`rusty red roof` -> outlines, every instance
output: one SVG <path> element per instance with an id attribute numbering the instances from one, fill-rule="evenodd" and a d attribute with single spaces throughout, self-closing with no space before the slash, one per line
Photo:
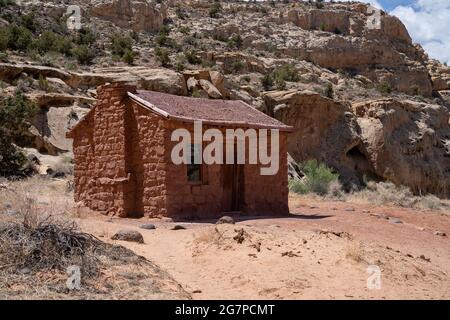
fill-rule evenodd
<path id="1" fill-rule="evenodd" d="M 128 93 L 129 97 L 140 104 L 169 119 L 189 122 L 196 121 L 200 121 L 210 124 L 223 125 L 264 128 L 272 128 L 286 131 L 290 131 L 292 128 L 254 108 L 242 101 L 238 100 L 217 100 L 179 96 L 163 93 L 151 91 L 138 90 L 136 93 Z"/>

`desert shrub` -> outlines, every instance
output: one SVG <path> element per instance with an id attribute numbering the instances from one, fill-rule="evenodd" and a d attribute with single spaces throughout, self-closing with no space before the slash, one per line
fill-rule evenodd
<path id="1" fill-rule="evenodd" d="M 246 75 L 241 78 L 244 82 L 250 83 L 249 82 L 251 81 L 251 77 L 247 75 Z"/>
<path id="2" fill-rule="evenodd" d="M 294 82 L 299 81 L 299 77 L 298 72 L 294 65 L 289 64 L 285 64 L 281 66 L 274 69 L 274 70 L 267 74 L 261 79 L 261 83 L 266 90 L 271 89 L 274 85 L 277 89 L 281 90 L 286 88 L 286 81 Z"/>
<path id="3" fill-rule="evenodd" d="M 110 49 L 113 55 L 122 58 L 125 54 L 128 51 L 132 51 L 133 41 L 132 37 L 117 32 L 113 34 L 111 38 Z"/>
<path id="4" fill-rule="evenodd" d="M 309 160 L 300 165 L 301 169 L 304 174 L 304 178 L 300 180 L 295 180 L 291 179 L 289 182 L 289 187 L 292 192 L 303 194 L 311 193 L 315 193 L 321 195 L 326 195 L 330 191 L 330 187 L 331 183 L 338 181 L 338 174 L 333 172 L 333 170 L 322 163 L 317 162 L 317 160 Z"/>
<path id="5" fill-rule="evenodd" d="M 411 88 L 411 94 L 415 96 L 419 96 L 420 94 L 420 89 L 417 85 L 413 85 Z"/>
<path id="6" fill-rule="evenodd" d="M 182 7 L 178 6 L 175 8 L 175 12 L 176 14 L 179 19 L 184 20 L 187 16 L 186 12 L 185 11 Z"/>
<path id="7" fill-rule="evenodd" d="M 6 7 L 6 6 L 15 4 L 15 1 L 13 0 L 0 0 L 0 7 Z"/>
<path id="8" fill-rule="evenodd" d="M 324 95 L 329 98 L 332 99 L 333 99 L 334 95 L 333 87 L 331 83 L 328 83 L 325 88 L 324 91 Z"/>
<path id="9" fill-rule="evenodd" d="M 167 66 L 170 62 L 169 52 L 167 49 L 159 47 L 158 46 L 155 50 L 155 54 L 157 59 L 163 66 Z"/>
<path id="10" fill-rule="evenodd" d="M 316 8 L 319 9 L 323 9 L 324 7 L 323 0 L 317 0 L 315 3 Z"/>
<path id="11" fill-rule="evenodd" d="M 50 91 L 51 89 L 51 87 L 46 78 L 47 77 L 42 76 L 42 74 L 40 74 L 38 80 L 38 85 L 41 90 L 46 91 Z"/>
<path id="12" fill-rule="evenodd" d="M 78 32 L 76 36 L 75 41 L 78 45 L 90 45 L 94 44 L 96 40 L 96 36 L 93 30 L 87 27 L 82 27 Z"/>
<path id="13" fill-rule="evenodd" d="M 265 74 L 261 79 L 261 83 L 265 90 L 270 90 L 272 87 L 274 83 L 273 79 L 271 75 L 272 74 Z"/>
<path id="14" fill-rule="evenodd" d="M 398 186 L 391 182 L 380 182 L 368 181 L 366 188 L 354 193 L 350 196 L 350 200 L 366 201 L 372 204 L 383 205 L 387 204 L 396 206 L 421 209 L 438 210 L 444 209 L 448 210 L 450 207 L 450 202 L 447 200 L 442 200 L 433 195 L 415 196 L 409 188 L 405 186 Z"/>
<path id="15" fill-rule="evenodd" d="M 231 48 L 236 48 L 238 49 L 242 47 L 243 42 L 242 37 L 238 34 L 233 34 L 233 36 L 231 36 L 227 42 L 227 45 Z"/>
<path id="16" fill-rule="evenodd" d="M 19 175 L 23 173 L 23 166 L 26 162 L 26 158 L 16 145 L 23 143 L 27 131 L 30 126 L 30 121 L 36 113 L 36 106 L 28 100 L 22 93 L 18 92 L 12 97 L 3 98 L 0 102 L 0 175 L 3 176 Z"/>
<path id="17" fill-rule="evenodd" d="M 197 52 L 194 50 L 189 50 L 191 51 L 187 51 L 183 54 L 185 55 L 187 61 L 191 64 L 200 64 L 202 61 L 200 57 L 198 57 Z"/>
<path id="18" fill-rule="evenodd" d="M 209 69 L 214 67 L 215 65 L 215 61 L 209 60 L 204 60 L 201 62 L 201 66 L 206 69 Z"/>
<path id="19" fill-rule="evenodd" d="M 80 64 L 87 65 L 91 64 L 95 57 L 95 52 L 87 46 L 85 45 L 79 45 L 72 50 L 72 53 Z"/>
<path id="20" fill-rule="evenodd" d="M 30 13 L 22 15 L 20 18 L 20 25 L 24 26 L 24 27 L 33 32 L 34 32 L 38 29 L 38 25 L 36 22 L 36 16 L 34 12 L 30 12 Z"/>
<path id="21" fill-rule="evenodd" d="M 190 33 L 190 28 L 186 26 L 181 26 L 179 30 L 181 33 L 186 35 Z"/>
<path id="22" fill-rule="evenodd" d="M 212 18 L 217 18 L 221 15 L 219 15 L 222 10 L 222 9 L 221 5 L 219 1 L 215 1 L 211 6 L 209 10 L 209 16 Z"/>
<path id="23" fill-rule="evenodd" d="M 386 82 L 383 82 L 379 84 L 378 89 L 379 92 L 385 95 L 390 94 L 392 91 L 391 85 L 390 84 Z"/>
<path id="24" fill-rule="evenodd" d="M 132 65 L 134 61 L 135 57 L 135 55 L 133 51 L 129 50 L 127 50 L 124 54 L 122 58 L 124 62 L 130 65 Z"/>
<path id="25" fill-rule="evenodd" d="M 235 60 L 237 61 L 232 62 L 231 67 L 232 72 L 237 73 L 243 70 L 244 68 L 244 63 L 241 61 L 239 60 Z"/>
<path id="26" fill-rule="evenodd" d="M 155 37 L 155 41 L 158 46 L 174 46 L 175 44 L 172 38 L 169 37 L 169 35 L 171 31 L 170 27 L 167 25 L 163 25 L 159 31 L 157 36 Z"/>
<path id="27" fill-rule="evenodd" d="M 51 31 L 44 31 L 39 38 L 33 41 L 33 48 L 37 50 L 41 53 L 51 52 L 52 51 L 61 53 L 69 57 L 72 53 L 72 41 L 68 38 L 57 34 Z"/>
<path id="28" fill-rule="evenodd" d="M 31 31 L 24 27 L 13 24 L 13 25 L 8 26 L 6 31 L 7 35 L 8 47 L 13 50 L 25 51 L 31 46 L 33 39 L 33 35 Z"/>

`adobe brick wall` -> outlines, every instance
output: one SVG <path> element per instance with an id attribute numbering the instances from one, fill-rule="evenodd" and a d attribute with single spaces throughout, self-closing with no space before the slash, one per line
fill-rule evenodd
<path id="1" fill-rule="evenodd" d="M 178 142 L 171 142 L 171 134 L 173 130 L 180 128 L 188 129 L 193 137 L 193 125 L 175 121 L 167 121 L 165 142 L 167 152 L 165 156 L 166 160 L 167 216 L 176 216 L 217 217 L 221 215 L 225 207 L 223 202 L 224 192 L 223 186 L 224 182 L 224 174 L 223 165 L 214 164 L 210 165 L 203 164 L 202 170 L 204 175 L 202 184 L 189 184 L 187 177 L 187 165 L 174 165 L 169 157 L 172 149 Z M 287 132 L 280 132 L 280 167 L 278 173 L 272 176 L 260 176 L 260 164 L 243 164 L 244 186 L 242 203 L 242 210 L 244 214 L 253 215 L 280 215 L 289 213 L 288 203 L 287 148 L 286 150 Z M 221 130 L 225 136 L 225 127 L 214 127 L 203 125 L 203 131 L 212 128 Z M 226 150 L 224 142 L 223 150 Z"/>
<path id="2" fill-rule="evenodd" d="M 129 149 L 126 150 L 127 158 L 127 172 L 130 172 L 132 177 L 130 184 L 134 184 L 134 208 L 128 211 L 137 216 L 147 216 L 152 217 L 165 216 L 167 212 L 166 207 L 166 175 L 165 152 L 166 152 L 164 139 L 166 131 L 166 121 L 160 116 L 140 106 L 129 99 L 128 113 L 126 123 L 127 141 L 126 145 Z"/>
<path id="3" fill-rule="evenodd" d="M 97 104 L 73 133 L 73 138 L 75 167 L 74 171 L 75 191 L 75 201 L 82 201 L 88 207 L 103 214 L 123 216 L 181 216 L 218 217 L 224 209 L 224 166 L 216 164 L 212 165 L 203 164 L 204 184 L 190 184 L 187 180 L 187 165 L 174 165 L 170 157 L 172 148 L 177 142 L 171 142 L 171 133 L 178 128 L 187 128 L 193 134 L 193 124 L 168 120 L 139 105 L 127 97 L 127 91 L 134 91 L 133 87 L 120 84 L 110 84 L 97 88 Z M 260 176 L 260 165 L 243 165 L 244 187 L 242 191 L 242 208 L 245 214 L 284 214 L 288 212 L 288 193 L 286 133 L 280 131 L 280 170 L 275 176 Z M 214 127 L 224 132 L 226 127 Z M 204 126 L 203 131 L 212 127 Z"/>
<path id="4" fill-rule="evenodd" d="M 93 141 L 93 113 L 89 113 L 75 133 L 76 134 L 73 141 L 74 165 L 74 184 L 75 186 L 74 195 L 76 203 L 83 200 L 86 206 L 90 206 L 90 194 L 93 190 L 94 185 L 92 184 L 95 182 L 92 178 L 93 166 L 93 150 L 94 146 Z"/>

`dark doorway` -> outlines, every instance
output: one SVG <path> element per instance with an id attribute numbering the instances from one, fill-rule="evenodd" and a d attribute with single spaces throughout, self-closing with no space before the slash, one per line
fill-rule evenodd
<path id="1" fill-rule="evenodd" d="M 224 164 L 222 169 L 223 185 L 223 212 L 237 212 L 241 211 L 243 202 L 244 192 L 244 165 L 236 164 L 237 160 L 237 157 L 235 153 L 235 159 L 234 164 Z"/>

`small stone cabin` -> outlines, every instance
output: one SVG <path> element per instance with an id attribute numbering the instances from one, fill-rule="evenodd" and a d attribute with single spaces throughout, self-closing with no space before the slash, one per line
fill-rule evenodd
<path id="1" fill-rule="evenodd" d="M 287 135 L 292 128 L 270 117 L 241 101 L 201 99 L 177 96 L 157 92 L 136 90 L 133 86 L 117 83 L 103 85 L 97 89 L 97 102 L 85 117 L 67 133 L 67 137 L 73 139 L 75 200 L 88 208 L 105 214 L 123 217 L 159 217 L 163 216 L 200 217 L 216 217 L 228 213 L 251 215 L 280 215 L 288 213 Z M 209 128 L 217 128 L 223 132 L 228 128 L 254 128 L 279 129 L 280 142 L 279 147 L 280 170 L 274 175 L 260 175 L 260 164 L 201 164 L 197 165 L 175 164 L 171 161 L 171 149 L 177 142 L 170 141 L 173 129 L 184 128 L 193 133 L 195 120 L 202 120 L 204 131 Z"/>

